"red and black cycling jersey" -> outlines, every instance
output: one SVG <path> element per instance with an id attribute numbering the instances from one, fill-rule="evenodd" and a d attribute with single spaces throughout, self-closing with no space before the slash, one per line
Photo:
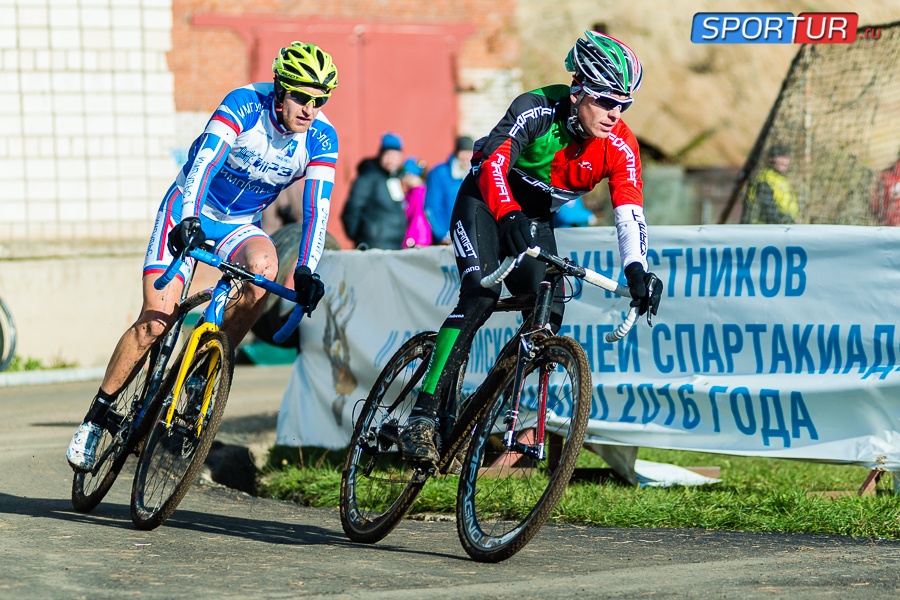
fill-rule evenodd
<path id="1" fill-rule="evenodd" d="M 606 139 L 591 137 L 584 141 L 568 129 L 567 122 L 572 110 L 569 87 L 565 85 L 552 85 L 522 94 L 514 100 L 504 116 L 489 134 L 476 142 L 473 160 L 480 190 L 491 212 L 497 220 L 510 211 L 521 210 L 529 217 L 540 217 L 556 211 L 565 203 L 590 191 L 606 177 L 614 209 L 627 204 L 643 206 L 641 167 L 637 141 L 631 130 L 620 119 Z"/>

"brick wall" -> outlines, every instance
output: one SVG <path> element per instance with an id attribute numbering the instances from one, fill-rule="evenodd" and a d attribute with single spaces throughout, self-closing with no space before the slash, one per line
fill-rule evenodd
<path id="1" fill-rule="evenodd" d="M 239 35 L 227 28 L 199 28 L 191 25 L 191 16 L 196 14 L 239 15 L 282 15 L 294 17 L 309 15 L 321 19 L 440 23 L 468 23 L 476 29 L 462 46 L 458 66 L 462 78 L 468 69 L 507 71 L 518 67 L 520 54 L 516 20 L 517 0 L 498 0 L 489 3 L 474 0 L 361 0 L 328 2 L 305 0 L 286 2 L 275 0 L 173 0 L 173 49 L 169 56 L 169 62 L 175 77 L 175 98 L 178 111 L 208 111 L 213 109 L 229 90 L 247 83 L 249 64 L 245 53 L 246 45 Z"/>
<path id="2" fill-rule="evenodd" d="M 171 46 L 171 0 L 6 0 L 0 4 L 0 244 L 0 255 L 12 253 L 26 242 L 101 240 L 109 242 L 146 238 L 156 208 L 177 167 L 171 156 L 174 132 L 173 79 L 165 58 Z"/>

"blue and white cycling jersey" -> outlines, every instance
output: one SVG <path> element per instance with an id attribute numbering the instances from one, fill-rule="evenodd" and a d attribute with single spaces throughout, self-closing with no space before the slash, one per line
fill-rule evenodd
<path id="1" fill-rule="evenodd" d="M 216 221 L 235 224 L 258 223 L 263 210 L 274 201 L 280 192 L 296 181 L 305 178 L 302 200 L 303 208 L 303 234 L 300 245 L 299 264 L 307 265 L 314 270 L 324 249 L 327 222 L 338 154 L 338 139 L 334 128 L 320 110 L 307 132 L 293 133 L 280 125 L 274 107 L 273 83 L 255 83 L 234 90 L 227 95 L 212 116 L 203 132 L 192 144 L 184 167 L 177 177 L 175 185 L 182 197 L 181 217 L 201 214 Z"/>

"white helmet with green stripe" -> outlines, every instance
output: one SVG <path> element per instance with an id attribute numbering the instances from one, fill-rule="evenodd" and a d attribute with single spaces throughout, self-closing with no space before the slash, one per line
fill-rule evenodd
<path id="1" fill-rule="evenodd" d="M 612 92 L 629 96 L 640 87 L 642 76 L 642 66 L 634 52 L 622 42 L 604 34 L 592 31 L 585 31 L 586 39 L 580 38 L 568 54 L 565 63 L 566 69 L 575 74 L 575 78 L 582 85 L 598 92 Z"/>

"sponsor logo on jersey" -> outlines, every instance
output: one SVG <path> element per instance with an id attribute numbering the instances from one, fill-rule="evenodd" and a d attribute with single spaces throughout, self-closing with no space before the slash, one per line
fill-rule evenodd
<path id="1" fill-rule="evenodd" d="M 244 191 L 263 194 L 272 194 L 277 188 L 261 180 L 245 180 L 236 175 L 223 170 L 219 173 L 228 183 Z"/>
<path id="2" fill-rule="evenodd" d="M 543 181 L 530 175 L 518 169 L 513 169 L 521 178 L 523 182 L 543 192 L 548 194 L 553 198 L 559 200 L 560 205 L 569 201 L 583 196 L 585 192 L 568 190 L 562 188 L 551 186 Z"/>
<path id="3" fill-rule="evenodd" d="M 249 102 L 237 107 L 235 113 L 242 119 L 248 115 L 254 113 L 260 112 L 263 106 L 260 102 Z M 226 109 L 229 107 L 225 107 Z"/>
<path id="4" fill-rule="evenodd" d="M 648 249 L 646 225 L 642 209 L 639 211 L 632 208 L 632 218 L 638 223 L 640 251 L 642 256 L 646 257 Z"/>
<path id="5" fill-rule="evenodd" d="M 610 133 L 609 138 L 613 146 L 625 154 L 626 158 L 626 168 L 628 172 L 628 181 L 632 182 L 633 185 L 637 186 L 637 178 L 636 157 L 634 152 L 624 139 L 615 135 Z"/>
<path id="6" fill-rule="evenodd" d="M 474 247 L 465 231 L 461 221 L 457 221 L 455 229 L 453 233 L 453 239 L 455 255 L 459 257 L 475 257 L 476 255 Z"/>
<path id="7" fill-rule="evenodd" d="M 285 147 L 282 152 L 284 156 L 288 158 L 292 158 L 296 150 L 298 144 L 296 140 L 291 140 Z"/>
<path id="8" fill-rule="evenodd" d="M 462 276 L 463 277 L 472 272 L 479 271 L 480 271 L 480 266 L 476 265 L 468 268 L 463 271 Z"/>
<path id="9" fill-rule="evenodd" d="M 308 135 L 312 135 L 313 139 L 320 144 L 323 151 L 328 151 L 332 149 L 332 144 L 327 133 L 322 131 L 315 127 L 315 123 L 309 127 Z"/>
<path id="10" fill-rule="evenodd" d="M 509 202 L 511 199 L 503 170 L 503 166 L 506 162 L 506 157 L 498 153 L 495 158 L 491 163 L 491 173 L 492 179 L 498 191 L 500 198 L 500 202 Z"/>
<path id="11" fill-rule="evenodd" d="M 553 113 L 553 108 L 549 107 L 536 107 L 521 113 L 516 118 L 516 122 L 510 130 L 508 135 L 511 137 L 515 137 L 525 125 L 528 120 L 541 117 L 542 116 L 551 116 Z"/>

